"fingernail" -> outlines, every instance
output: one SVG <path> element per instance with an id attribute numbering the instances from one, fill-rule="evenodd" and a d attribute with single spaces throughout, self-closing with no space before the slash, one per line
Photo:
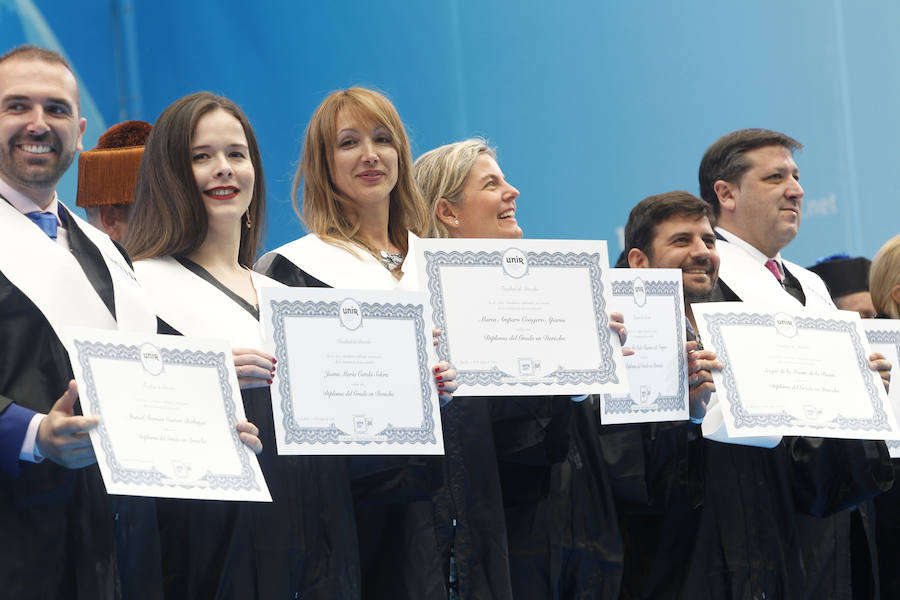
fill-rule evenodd
<path id="1" fill-rule="evenodd" d="M 271 380 L 270 378 L 268 381 L 268 384 L 272 384 L 273 382 L 272 378 Z"/>
<path id="2" fill-rule="evenodd" d="M 277 359 L 275 359 L 274 356 L 272 362 L 275 363 L 277 363 Z"/>
<path id="3" fill-rule="evenodd" d="M 439 372 L 440 368 L 437 366 L 434 367 L 434 372 L 437 373 Z"/>
<path id="4" fill-rule="evenodd" d="M 436 381 L 442 381 L 443 379 L 444 378 L 440 375 L 436 375 L 435 378 Z"/>
<path id="5" fill-rule="evenodd" d="M 444 383 L 442 382 L 440 382 L 436 385 L 440 388 L 443 388 L 444 387 Z"/>

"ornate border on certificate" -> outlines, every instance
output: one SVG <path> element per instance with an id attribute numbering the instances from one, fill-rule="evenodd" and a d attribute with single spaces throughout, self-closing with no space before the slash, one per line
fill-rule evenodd
<path id="1" fill-rule="evenodd" d="M 523 380 L 496 367 L 488 370 L 470 370 L 458 371 L 457 381 L 462 385 L 501 386 L 512 381 L 519 385 L 572 384 L 619 383 L 619 378 L 615 372 L 615 364 L 612 358 L 613 348 L 609 338 L 608 323 L 601 279 L 601 262 L 599 253 L 573 252 L 525 252 L 513 248 L 505 252 L 515 251 L 527 259 L 527 269 L 545 267 L 557 267 L 589 270 L 596 331 L 602 363 L 595 369 L 569 370 L 558 368 L 537 381 Z M 449 338 L 452 334 L 446 328 L 446 309 L 443 298 L 443 285 L 440 271 L 443 266 L 477 266 L 503 269 L 503 251 L 493 251 L 425 251 L 424 256 L 433 317 L 436 327 L 444 331 L 438 342 L 436 350 L 439 358 L 453 364 L 450 354 Z"/>
<path id="2" fill-rule="evenodd" d="M 380 431 L 361 438 L 338 427 L 333 423 L 327 427 L 300 427 L 295 420 L 290 384 L 290 375 L 284 324 L 286 318 L 316 318 L 341 320 L 340 311 L 342 302 L 330 301 L 271 301 L 273 334 L 280 373 L 279 390 L 282 399 L 283 423 L 285 431 L 285 444 L 388 444 L 392 445 L 409 444 L 436 444 L 434 416 L 431 401 L 431 378 L 425 341 L 425 325 L 422 305 L 406 304 L 358 303 L 362 319 L 411 320 L 416 333 L 417 345 L 416 349 L 421 397 L 422 419 L 419 425 L 414 427 L 398 427 L 389 423 Z"/>
<path id="3" fill-rule="evenodd" d="M 647 413 L 660 412 L 672 412 L 684 409 L 684 403 L 686 380 L 679 374 L 677 390 L 674 395 L 664 396 L 661 391 L 652 403 L 646 406 L 637 403 L 628 395 L 604 395 L 604 414 L 625 414 L 635 412 Z M 672 281 L 643 280 L 645 296 L 672 297 L 676 321 L 683 312 L 682 301 L 677 283 Z M 611 292 L 614 297 L 634 297 L 634 280 L 614 280 L 610 282 Z M 685 356 L 683 352 L 679 352 L 678 367 L 678 374 L 685 373 Z M 675 347 L 680 347 L 684 343 L 685 331 L 676 331 Z"/>
<path id="4" fill-rule="evenodd" d="M 743 405 L 736 385 L 734 373 L 722 335 L 721 327 L 731 325 L 752 326 L 776 328 L 776 317 L 771 315 L 748 313 L 726 313 L 713 315 L 705 315 L 712 342 L 724 367 L 723 372 L 725 389 L 736 428 L 767 426 L 788 426 L 798 424 L 798 418 L 783 413 L 755 414 L 748 413 Z M 839 320 L 791 315 L 794 323 L 798 331 L 802 329 L 843 333 L 848 334 L 852 343 L 857 365 L 862 373 L 868 397 L 873 409 L 873 416 L 868 419 L 853 418 L 840 415 L 828 422 L 817 424 L 804 421 L 803 425 L 826 431 L 831 428 L 839 428 L 849 430 L 891 430 L 878 393 L 869 374 L 868 360 L 854 324 Z"/>
<path id="5" fill-rule="evenodd" d="M 101 416 L 97 429 L 113 481 L 129 484 L 162 485 L 186 489 L 201 488 L 225 490 L 257 490 L 262 489 L 255 476 L 241 442 L 236 434 L 232 436 L 235 453 L 241 464 L 240 474 L 229 474 L 207 473 L 200 477 L 183 480 L 166 476 L 155 469 L 148 470 L 127 468 L 117 459 L 106 427 L 102 418 L 102 409 L 98 399 L 91 362 L 92 358 L 142 363 L 142 348 L 132 345 L 80 341 L 74 340 L 87 389 L 81 391 L 82 402 L 86 398 L 93 413 Z M 233 391 L 229 381 L 227 362 L 233 360 L 222 353 L 155 348 L 161 360 L 160 369 L 167 365 L 175 365 L 215 369 L 229 425 L 233 431 L 237 423 Z M 176 464 L 176 474 L 180 470 Z"/>
<path id="6" fill-rule="evenodd" d="M 895 331 L 871 330 L 866 332 L 868 342 L 871 344 L 886 344 L 894 346 L 899 357 L 900 355 L 900 332 Z M 900 449 L 900 440 L 884 440 L 889 449 L 895 450 Z"/>

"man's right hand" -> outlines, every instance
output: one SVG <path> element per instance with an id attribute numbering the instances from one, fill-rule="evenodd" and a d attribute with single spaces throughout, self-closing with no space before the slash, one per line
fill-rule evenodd
<path id="1" fill-rule="evenodd" d="M 48 414 L 39 424 L 36 440 L 37 449 L 42 456 L 62 466 L 72 469 L 80 468 L 93 464 L 96 460 L 88 432 L 99 424 L 99 417 L 89 417 L 74 415 L 73 407 L 78 397 L 76 381 L 71 380 L 66 391 L 56 402 Z"/>
<path id="2" fill-rule="evenodd" d="M 692 419 L 701 420 L 705 417 L 708 403 L 711 395 L 715 390 L 711 370 L 720 370 L 724 367 L 717 359 L 716 354 L 708 350 L 698 350 L 698 342 L 689 340 L 686 344 L 688 356 L 689 388 L 690 415 Z"/>

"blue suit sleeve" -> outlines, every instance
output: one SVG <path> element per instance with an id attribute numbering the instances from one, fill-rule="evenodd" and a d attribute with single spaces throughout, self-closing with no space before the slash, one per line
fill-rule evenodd
<path id="1" fill-rule="evenodd" d="M 36 412 L 11 402 L 0 415 L 0 470 L 17 477 L 19 458 L 28 426 Z"/>

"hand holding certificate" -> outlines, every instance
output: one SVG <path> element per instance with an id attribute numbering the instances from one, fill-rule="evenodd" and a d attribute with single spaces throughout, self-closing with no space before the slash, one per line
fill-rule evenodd
<path id="1" fill-rule="evenodd" d="M 685 343 L 685 315 L 682 290 L 682 273 L 680 269 L 611 269 L 610 278 L 612 308 L 623 314 L 628 328 L 628 347 L 634 349 L 635 354 L 623 357 L 631 386 L 629 395 L 603 394 L 601 401 L 601 422 L 605 424 L 684 420 L 689 419 L 688 376 Z"/>
<path id="2" fill-rule="evenodd" d="M 431 327 L 425 324 L 422 293 L 414 292 L 353 291 L 316 288 L 262 288 L 261 317 L 267 339 L 279 363 L 271 393 L 279 454 L 443 454 L 443 446 L 437 390 L 431 370 L 433 350 Z"/>
<path id="3" fill-rule="evenodd" d="M 900 364 L 900 320 L 888 319 L 866 319 L 862 321 L 871 350 L 882 354 L 890 362 L 894 369 Z M 890 387 L 888 397 L 895 414 L 900 410 L 900 382 L 895 381 Z M 900 458 L 900 440 L 885 440 L 892 458 Z"/>
<path id="4" fill-rule="evenodd" d="M 254 452 L 242 443 L 236 425 L 245 419 L 230 348 L 225 343 L 183 337 L 140 334 L 103 330 L 69 329 L 67 343 L 80 394 L 82 410 L 85 415 L 100 417 L 100 424 L 89 433 L 108 493 L 177 498 L 272 501 Z"/>
<path id="5" fill-rule="evenodd" d="M 870 370 L 868 357 L 870 353 L 859 315 L 848 311 L 773 311 L 746 303 L 710 303 L 691 305 L 705 345 L 716 352 L 725 368 L 714 374 L 718 398 L 722 402 L 725 425 L 730 437 L 797 435 L 859 439 L 881 439 L 897 437 L 900 431 L 879 375 Z"/>
<path id="6" fill-rule="evenodd" d="M 606 242 L 598 241 L 453 239 L 424 239 L 415 241 L 416 262 L 422 287 L 427 291 L 430 325 L 445 332 L 438 342 L 438 356 L 456 366 L 461 395 L 513 395 L 580 394 L 595 392 L 628 392 L 618 336 L 609 329 Z"/>

